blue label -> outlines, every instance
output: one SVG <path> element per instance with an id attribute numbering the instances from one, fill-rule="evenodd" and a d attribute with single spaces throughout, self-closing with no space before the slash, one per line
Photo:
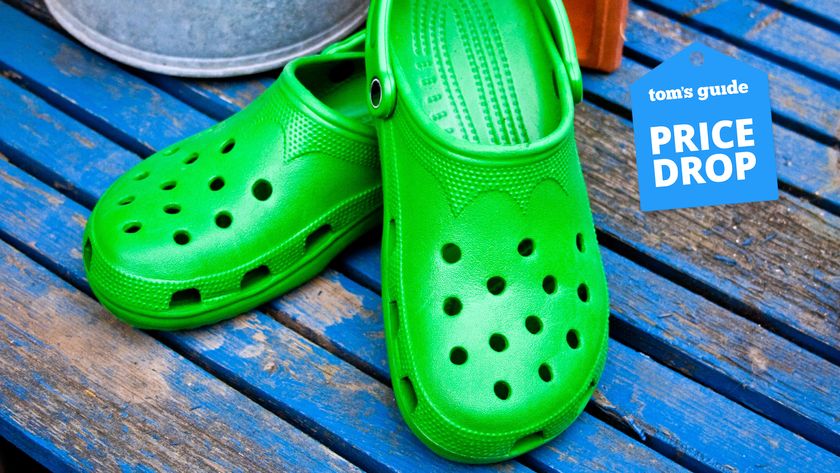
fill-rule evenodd
<path id="1" fill-rule="evenodd" d="M 768 77 L 765 73 L 700 44 L 693 44 L 634 83 L 631 90 L 641 210 L 647 211 L 771 200 L 778 199 L 778 190 L 770 108 Z"/>

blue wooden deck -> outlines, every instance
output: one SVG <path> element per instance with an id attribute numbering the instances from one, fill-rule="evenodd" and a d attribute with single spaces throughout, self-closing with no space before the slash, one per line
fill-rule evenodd
<path id="1" fill-rule="evenodd" d="M 200 130 L 239 110 L 271 83 L 271 75 L 224 81 L 190 81 L 155 75 L 120 66 L 84 48 L 56 27 L 39 0 L 7 0 L 0 8 L 0 259 L 0 435 L 54 470 L 175 470 L 276 471 L 299 470 L 443 471 L 456 470 L 552 471 L 840 471 L 840 116 L 840 3 L 835 0 L 637 0 L 631 5 L 623 67 L 613 75 L 585 74 L 586 101 L 577 108 L 577 135 L 610 285 L 612 310 L 610 357 L 599 389 L 579 421 L 552 443 L 510 463 L 478 468 L 449 463 L 426 450 L 400 420 L 389 385 L 380 309 L 379 241 L 375 232 L 354 246 L 314 281 L 256 311 L 207 329 L 174 333 L 141 332 L 118 323 L 93 300 L 85 279 L 79 247 L 85 221 L 97 198 L 117 176 L 157 149 Z M 697 40 L 770 73 L 781 198 L 775 202 L 642 214 L 638 207 L 630 117 L 629 85 L 657 64 Z"/>

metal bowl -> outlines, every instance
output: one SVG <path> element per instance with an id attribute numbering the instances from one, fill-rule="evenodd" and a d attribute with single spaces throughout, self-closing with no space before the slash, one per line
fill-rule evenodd
<path id="1" fill-rule="evenodd" d="M 221 77 L 254 73 L 278 67 L 297 57 L 314 53 L 358 28 L 365 19 L 369 0 L 59 0 L 46 0 L 47 6 L 60 25 L 87 46 L 113 59 L 138 68 L 166 74 L 193 77 Z"/>

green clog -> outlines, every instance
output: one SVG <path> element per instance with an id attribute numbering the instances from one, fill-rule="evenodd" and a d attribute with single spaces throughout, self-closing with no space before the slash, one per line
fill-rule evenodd
<path id="1" fill-rule="evenodd" d="M 485 464 L 517 456 L 554 438 L 580 414 L 594 390 L 604 366 L 608 332 L 608 298 L 606 282 L 573 132 L 573 107 L 581 98 L 581 76 L 567 17 L 559 0 L 375 0 L 371 6 L 366 53 L 371 113 L 376 116 L 384 178 L 383 301 L 389 362 L 398 405 L 409 426 L 432 450 L 452 460 Z"/>
<path id="2" fill-rule="evenodd" d="M 330 260 L 353 240 L 381 222 L 381 180 L 375 133 L 367 109 L 363 53 L 347 51 L 362 43 L 357 35 L 324 55 L 301 58 L 288 64 L 277 81 L 247 108 L 215 126 L 171 146 L 143 161 L 112 185 L 97 204 L 87 224 L 84 240 L 84 261 L 90 285 L 102 304 L 123 320 L 138 327 L 163 330 L 192 328 L 225 319 L 253 308 L 316 276 Z"/>

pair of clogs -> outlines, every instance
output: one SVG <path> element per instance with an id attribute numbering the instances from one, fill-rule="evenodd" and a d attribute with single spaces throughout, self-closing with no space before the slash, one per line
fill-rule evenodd
<path id="1" fill-rule="evenodd" d="M 609 297 L 574 137 L 572 108 L 581 98 L 581 76 L 567 17 L 560 0 L 380 0 L 372 3 L 366 41 L 362 32 L 318 55 L 294 60 L 266 92 L 238 114 L 145 160 L 111 186 L 93 211 L 84 236 L 84 261 L 91 287 L 104 306 L 129 324 L 150 329 L 185 329 L 220 321 L 255 307 L 309 280 L 354 239 L 382 222 L 382 301 L 390 367 L 397 403 L 410 428 L 436 453 L 459 462 L 486 463 L 512 458 L 554 438 L 578 416 L 592 394 L 605 362 Z"/>

